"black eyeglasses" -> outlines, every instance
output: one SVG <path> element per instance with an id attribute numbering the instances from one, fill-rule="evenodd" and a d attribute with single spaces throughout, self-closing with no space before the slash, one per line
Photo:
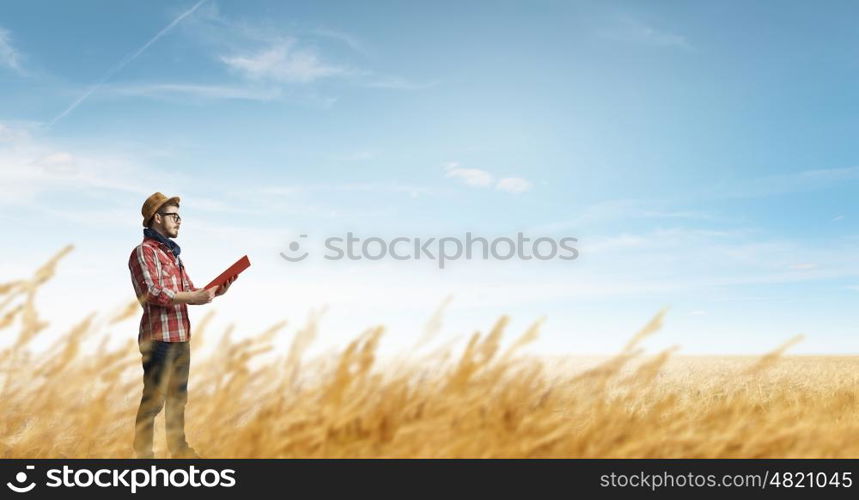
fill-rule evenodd
<path id="1" fill-rule="evenodd" d="M 177 223 L 181 221 L 181 218 L 179 214 L 174 212 L 175 213 L 160 213 L 159 211 L 159 215 L 164 216 L 172 216 L 174 220 L 174 223 Z"/>

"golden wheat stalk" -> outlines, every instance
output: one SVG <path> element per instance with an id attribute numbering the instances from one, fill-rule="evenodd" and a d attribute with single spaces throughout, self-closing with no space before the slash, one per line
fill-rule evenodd
<path id="1" fill-rule="evenodd" d="M 457 354 L 450 343 L 419 359 L 401 358 L 399 363 L 379 364 L 376 354 L 385 328 L 371 327 L 335 355 L 305 359 L 306 348 L 317 335 L 321 312 L 312 312 L 284 355 L 277 355 L 275 338 L 285 325 L 279 322 L 254 337 L 233 339 L 234 325 L 227 325 L 208 357 L 193 357 L 187 417 L 187 435 L 196 448 L 211 457 L 569 457 L 859 457 L 859 419 L 859 359 L 855 357 L 803 357 L 783 355 L 797 337 L 750 364 L 745 358 L 675 356 L 676 348 L 667 349 L 635 367 L 631 362 L 643 352 L 643 343 L 660 329 L 666 311 L 661 311 L 636 334 L 618 354 L 584 370 L 582 361 L 572 358 L 555 363 L 521 351 L 538 336 L 543 319 L 537 321 L 502 350 L 509 318 L 501 316 L 485 336 L 478 331 Z M 141 393 L 141 369 L 134 325 L 123 332 L 128 339 L 113 349 L 107 340 L 134 315 L 130 305 L 106 316 L 106 322 L 91 314 L 56 336 L 57 341 L 45 350 L 33 349 L 33 339 L 45 329 L 36 311 L 36 290 L 54 275 L 57 256 L 30 278 L 6 289 L 0 326 L 20 322 L 23 332 L 0 352 L 0 456 L 7 458 L 117 458 L 130 456 L 134 415 Z M 212 328 L 211 312 L 194 328 L 194 350 Z M 156 454 L 166 453 L 163 433 L 157 433 Z"/>

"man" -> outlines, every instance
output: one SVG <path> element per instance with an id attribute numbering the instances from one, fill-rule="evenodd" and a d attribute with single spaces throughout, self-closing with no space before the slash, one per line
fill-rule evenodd
<path id="1" fill-rule="evenodd" d="M 186 440 L 184 430 L 184 412 L 187 399 L 187 388 L 190 360 L 190 342 L 191 330 L 186 305 L 200 305 L 210 303 L 215 296 L 223 295 L 237 277 L 233 277 L 217 289 L 198 289 L 193 285 L 179 256 L 181 249 L 171 238 L 177 238 L 181 224 L 179 212 L 180 197 L 169 198 L 157 191 L 145 201 L 141 210 L 144 228 L 144 240 L 130 253 L 129 264 L 133 286 L 143 309 L 138 338 L 144 374 L 143 393 L 136 418 L 134 449 L 137 458 L 153 458 L 154 419 L 166 402 L 165 416 L 167 443 L 173 458 L 200 458 Z"/>

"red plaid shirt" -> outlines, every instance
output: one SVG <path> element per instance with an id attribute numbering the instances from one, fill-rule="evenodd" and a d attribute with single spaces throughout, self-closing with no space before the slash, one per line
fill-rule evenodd
<path id="1" fill-rule="evenodd" d="M 132 281 L 138 300 L 144 309 L 140 324 L 138 340 L 154 340 L 166 342 L 189 342 L 191 331 L 186 304 L 171 305 L 175 294 L 180 291 L 193 291 L 197 290 L 189 278 L 180 258 L 174 255 L 165 244 L 151 238 L 144 238 L 143 242 L 132 251 L 129 260 Z"/>

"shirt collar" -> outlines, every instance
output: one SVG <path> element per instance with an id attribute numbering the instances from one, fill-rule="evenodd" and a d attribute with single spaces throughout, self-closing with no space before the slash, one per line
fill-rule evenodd
<path id="1" fill-rule="evenodd" d="M 146 228 L 143 230 L 144 238 L 148 238 L 153 239 L 165 246 L 176 256 L 178 257 L 181 251 L 180 246 L 174 241 L 162 235 L 156 231 L 150 228 Z"/>

